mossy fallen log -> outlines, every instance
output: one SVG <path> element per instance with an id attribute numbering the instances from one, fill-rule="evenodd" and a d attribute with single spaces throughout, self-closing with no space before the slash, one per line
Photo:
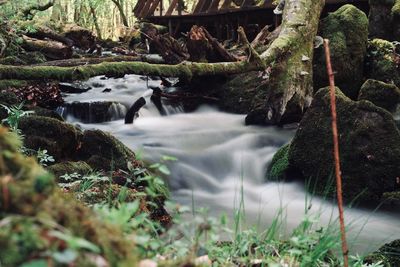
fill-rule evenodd
<path id="1" fill-rule="evenodd" d="M 23 35 L 24 45 L 23 43 L 23 48 L 29 51 L 39 51 L 44 54 L 47 58 L 52 59 L 63 59 L 70 58 L 72 55 L 72 48 L 60 42 L 48 40 L 41 40 L 24 36 Z"/>

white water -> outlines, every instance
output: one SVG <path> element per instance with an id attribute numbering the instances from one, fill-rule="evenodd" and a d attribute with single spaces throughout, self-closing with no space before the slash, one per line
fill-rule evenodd
<path id="1" fill-rule="evenodd" d="M 272 127 L 245 127 L 244 122 L 244 115 L 236 115 L 223 113 L 209 107 L 204 107 L 193 113 L 188 114 L 178 113 L 162 117 L 152 105 L 148 104 L 141 110 L 139 118 L 131 125 L 124 125 L 123 119 L 101 124 L 79 124 L 84 128 L 96 128 L 110 132 L 135 151 L 141 151 L 144 157 L 153 162 L 158 162 L 162 155 L 175 156 L 179 161 L 169 164 L 172 174 L 169 180 L 174 200 L 184 205 L 191 206 L 193 198 L 196 207 L 208 207 L 213 215 L 218 216 L 224 213 L 232 215 L 237 207 L 241 184 L 243 184 L 246 220 L 249 225 L 256 223 L 261 230 L 267 228 L 275 217 L 280 208 L 284 208 L 286 216 L 286 227 L 288 232 L 299 224 L 304 216 L 305 207 L 309 206 L 304 188 L 300 183 L 285 183 L 265 182 L 265 170 L 273 155 L 279 147 L 289 141 L 294 134 L 294 130 L 285 130 Z M 349 225 L 351 254 L 373 251 L 386 242 L 400 238 L 400 214 L 346 208 L 345 219 Z M 124 79 L 113 79 L 102 82 L 112 89 L 112 93 L 104 94 L 98 88 L 79 95 L 67 96 L 66 101 L 76 101 L 97 100 L 118 101 L 126 105 L 133 103 L 137 98 L 146 94 L 146 83 L 137 76 L 128 76 Z M 319 214 L 321 227 L 336 219 L 337 209 L 329 202 L 313 197 L 309 214 Z M 151 81 L 152 85 L 158 86 L 160 81 Z M 98 77 L 88 81 L 89 85 L 92 81 L 100 81 Z"/>

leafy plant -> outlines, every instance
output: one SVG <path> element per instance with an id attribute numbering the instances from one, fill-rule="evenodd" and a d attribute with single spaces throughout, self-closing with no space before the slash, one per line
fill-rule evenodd
<path id="1" fill-rule="evenodd" d="M 22 117 L 35 113 L 32 111 L 26 111 L 22 109 L 24 105 L 24 103 L 22 103 L 18 105 L 7 106 L 2 104 L 0 104 L 1 108 L 2 107 L 5 109 L 8 115 L 7 118 L 3 119 L 2 121 L 3 125 L 5 122 L 10 128 L 10 129 L 19 134 L 20 134 L 20 130 L 18 128 L 19 122 Z"/>
<path id="2" fill-rule="evenodd" d="M 47 166 L 48 163 L 51 163 L 55 161 L 54 157 L 48 154 L 48 151 L 44 149 L 44 150 L 39 149 L 37 152 L 37 156 L 39 163 L 43 166 Z"/>

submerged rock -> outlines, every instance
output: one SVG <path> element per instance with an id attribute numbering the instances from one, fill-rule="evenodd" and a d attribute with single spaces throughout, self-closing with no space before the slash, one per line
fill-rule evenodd
<path id="1" fill-rule="evenodd" d="M 69 83 L 61 82 L 63 83 L 59 83 L 59 87 L 62 92 L 67 93 L 83 93 L 88 91 L 92 89 L 90 86 L 84 85 L 85 84 L 74 82 L 76 83 Z"/>
<path id="2" fill-rule="evenodd" d="M 368 100 L 377 106 L 385 109 L 391 112 L 394 112 L 400 102 L 400 89 L 396 86 L 392 84 L 388 84 L 380 81 L 369 79 L 362 86 L 357 100 Z"/>
<path id="3" fill-rule="evenodd" d="M 333 67 L 335 71 L 335 82 L 342 90 L 344 94 L 353 99 L 357 98 L 359 89 L 363 81 L 363 74 L 364 58 L 366 54 L 368 35 L 368 18 L 363 12 L 352 5 L 347 4 L 341 7 L 336 11 L 330 14 L 322 20 L 319 35 L 330 40 L 331 59 Z M 314 88 L 320 88 L 329 84 L 325 64 L 325 55 L 322 46 L 315 50 L 314 63 Z"/>
<path id="4" fill-rule="evenodd" d="M 393 83 L 397 86 L 400 86 L 400 71 L 399 67 L 400 57 L 396 52 L 394 44 L 388 41 L 380 39 L 374 39 L 368 42 L 368 52 L 366 60 L 366 73 L 367 77 L 373 79 L 382 81 L 388 83 Z"/>
<path id="5" fill-rule="evenodd" d="M 337 89 L 336 93 L 341 167 L 343 183 L 343 196 L 348 202 L 357 198 L 363 201 L 380 201 L 383 193 L 395 191 L 399 188 L 398 177 L 400 177 L 400 133 L 396 126 L 391 114 L 385 110 L 376 106 L 368 101 L 354 102 Z M 311 106 L 307 111 L 304 116 L 289 149 L 289 166 L 298 169 L 304 177 L 311 180 L 311 187 L 315 187 L 315 193 L 324 195 L 335 196 L 333 159 L 332 152 L 333 146 L 332 142 L 329 88 L 325 88 L 318 91 Z"/>

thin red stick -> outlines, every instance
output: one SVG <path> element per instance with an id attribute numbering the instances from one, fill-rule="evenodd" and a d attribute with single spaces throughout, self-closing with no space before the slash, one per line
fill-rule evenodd
<path id="1" fill-rule="evenodd" d="M 329 40 L 324 39 L 324 44 L 326 59 L 327 72 L 328 72 L 330 88 L 331 111 L 332 119 L 332 127 L 334 150 L 333 150 L 335 165 L 336 182 L 337 192 L 337 197 L 339 213 L 340 225 L 341 236 L 342 244 L 342 250 L 344 261 L 344 267 L 348 267 L 348 249 L 347 245 L 345 228 L 344 217 L 343 203 L 342 192 L 342 182 L 340 166 L 339 148 L 338 137 L 337 123 L 336 102 L 335 91 L 334 74 L 332 70 L 329 45 Z"/>

